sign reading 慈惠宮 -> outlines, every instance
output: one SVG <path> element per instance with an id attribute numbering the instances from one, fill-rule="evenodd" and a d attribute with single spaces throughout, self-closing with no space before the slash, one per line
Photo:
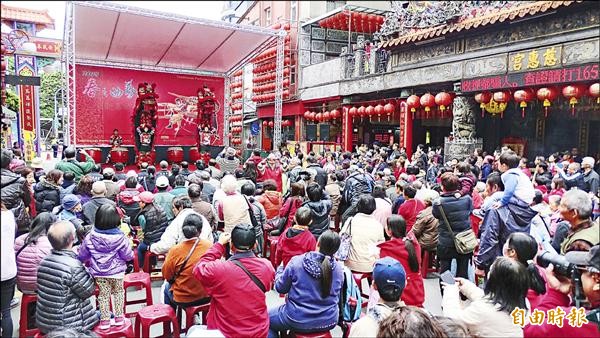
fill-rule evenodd
<path id="1" fill-rule="evenodd" d="M 544 47 L 535 49 L 515 52 L 509 54 L 509 60 L 508 71 L 509 73 L 530 71 L 534 70 L 552 68 L 560 67 L 561 65 L 562 45 L 556 45 L 554 46 Z"/>

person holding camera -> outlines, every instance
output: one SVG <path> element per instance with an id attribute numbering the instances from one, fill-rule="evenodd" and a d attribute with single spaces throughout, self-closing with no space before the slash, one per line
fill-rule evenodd
<path id="1" fill-rule="evenodd" d="M 554 311 L 564 313 L 567 321 L 571 313 L 577 313 L 578 309 L 570 306 L 572 298 L 578 298 L 577 293 L 571 298 L 572 290 L 580 290 L 587 299 L 590 305 L 590 311 L 585 312 L 585 320 L 581 319 L 581 326 L 570 324 L 579 324 L 566 321 L 560 326 L 544 322 L 539 325 L 530 324 L 524 327 L 523 333 L 525 338 L 542 337 L 600 337 L 600 246 L 596 245 L 586 252 L 578 251 L 570 251 L 564 256 L 555 255 L 553 259 L 546 260 L 549 264 L 545 271 L 548 289 L 540 303 L 535 309 L 539 311 Z M 565 272 L 570 272 L 573 277 L 573 272 L 580 273 L 580 283 L 568 277 L 564 276 Z M 538 256 L 538 263 L 541 257 Z"/>
<path id="2" fill-rule="evenodd" d="M 91 156 L 84 150 L 80 150 L 80 153 L 84 155 L 86 159 L 86 162 L 80 162 L 76 160 L 77 149 L 73 146 L 68 146 L 64 151 L 64 159 L 56 164 L 55 168 L 63 172 L 63 173 L 70 172 L 74 173 L 75 177 L 75 182 L 79 182 L 80 178 L 85 175 L 91 172 L 95 165 L 95 162 Z"/>

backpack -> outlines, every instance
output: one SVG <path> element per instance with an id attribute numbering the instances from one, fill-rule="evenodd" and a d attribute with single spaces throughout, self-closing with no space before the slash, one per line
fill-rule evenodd
<path id="1" fill-rule="evenodd" d="M 360 318 L 362 306 L 362 298 L 360 289 L 355 281 L 349 268 L 344 266 L 344 281 L 340 295 L 339 308 L 340 322 L 354 322 Z"/>

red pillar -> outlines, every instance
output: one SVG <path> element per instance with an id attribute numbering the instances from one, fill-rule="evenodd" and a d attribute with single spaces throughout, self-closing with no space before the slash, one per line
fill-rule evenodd
<path id="1" fill-rule="evenodd" d="M 353 133 L 352 126 L 352 117 L 350 117 L 348 112 L 349 108 L 347 107 L 342 107 L 343 117 L 343 126 L 342 130 L 343 136 L 343 147 L 344 151 L 348 151 L 351 152 L 352 150 L 352 137 Z"/>
<path id="2" fill-rule="evenodd" d="M 412 113 L 408 109 L 408 107 L 405 101 L 400 101 L 400 138 L 399 145 L 406 148 L 408 159 L 412 156 L 412 138 L 413 120 Z"/>

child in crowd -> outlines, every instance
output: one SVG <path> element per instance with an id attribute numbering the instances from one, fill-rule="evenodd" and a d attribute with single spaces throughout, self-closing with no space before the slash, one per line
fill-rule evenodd
<path id="1" fill-rule="evenodd" d="M 519 167 L 520 157 L 513 151 L 506 151 L 500 155 L 499 162 L 499 169 L 502 173 L 501 178 L 504 185 L 504 192 L 501 200 L 493 205 L 496 208 L 506 206 L 513 197 L 524 202 L 528 205 L 532 203 L 534 196 L 534 188 L 532 183 Z"/>
<path id="2" fill-rule="evenodd" d="M 80 246 L 78 256 L 81 261 L 88 264 L 90 273 L 94 276 L 99 288 L 98 300 L 101 314 L 100 329 L 107 329 L 112 325 L 119 326 L 124 324 L 124 294 L 123 281 L 128 261 L 132 260 L 134 256 L 129 241 L 125 235 L 119 228 L 121 224 L 121 219 L 114 205 L 104 204 L 96 212 L 94 228 L 85 238 Z M 111 314 L 109 309 L 111 296 L 114 296 L 114 310 L 115 314 L 114 323 L 111 323 Z"/>
<path id="3" fill-rule="evenodd" d="M 309 226 L 312 222 L 311 211 L 308 207 L 301 207 L 296 211 L 295 218 L 295 224 L 280 235 L 278 242 L 276 257 L 276 266 L 283 262 L 284 268 L 288 263 L 292 257 L 306 253 L 314 250 L 316 246 L 316 240 L 309 230 Z"/>

